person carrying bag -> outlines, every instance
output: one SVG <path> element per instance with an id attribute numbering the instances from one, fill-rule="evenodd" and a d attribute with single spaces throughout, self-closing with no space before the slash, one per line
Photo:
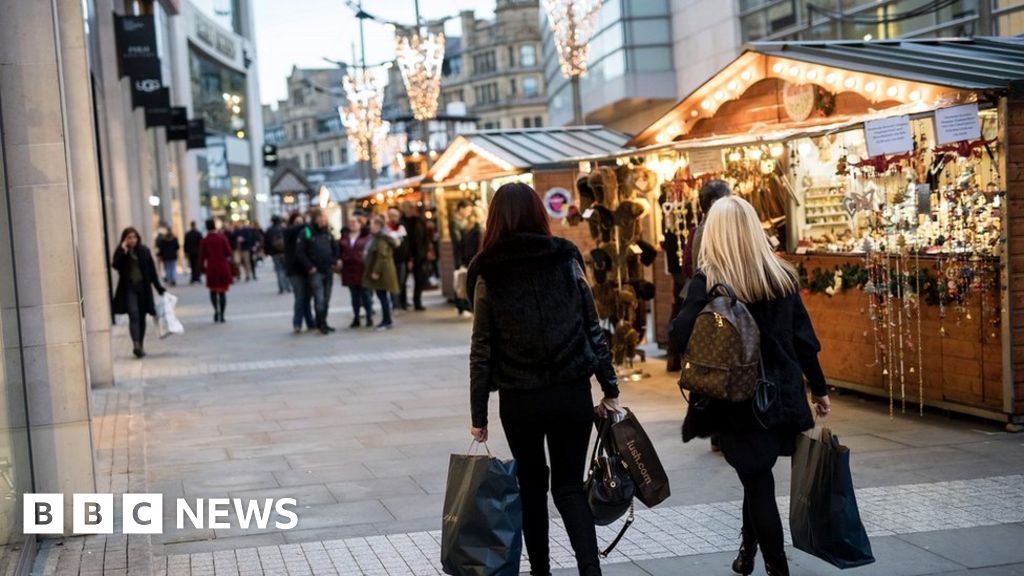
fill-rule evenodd
<path id="1" fill-rule="evenodd" d="M 454 576 L 513 576 L 518 575 L 522 550 L 522 508 L 516 474 L 516 460 L 500 460 L 492 455 L 484 442 L 487 455 L 473 455 L 474 441 L 468 454 L 451 454 L 442 520 L 441 561 L 445 573 Z"/>

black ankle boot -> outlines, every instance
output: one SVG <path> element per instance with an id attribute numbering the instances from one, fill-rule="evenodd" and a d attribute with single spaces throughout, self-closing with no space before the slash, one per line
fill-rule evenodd
<path id="1" fill-rule="evenodd" d="M 732 564 L 732 569 L 734 573 L 744 576 L 748 576 L 753 573 L 754 569 L 757 550 L 757 543 L 755 539 L 744 534 L 741 543 L 737 556 Z"/>
<path id="2" fill-rule="evenodd" d="M 766 572 L 768 576 L 789 576 L 790 572 L 789 571 L 787 558 L 783 555 L 776 558 L 764 558 Z"/>

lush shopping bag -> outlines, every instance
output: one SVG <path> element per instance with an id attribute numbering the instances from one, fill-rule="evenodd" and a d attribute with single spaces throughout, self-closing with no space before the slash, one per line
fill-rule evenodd
<path id="1" fill-rule="evenodd" d="M 795 452 L 792 458 L 790 525 L 793 543 L 796 548 L 826 561 L 841 569 L 862 566 L 874 562 L 871 546 L 859 514 L 852 481 L 849 450 L 826 428 L 816 430 L 812 435 L 802 434 L 798 436 Z"/>
<path id="2" fill-rule="evenodd" d="M 623 408 L 624 417 L 613 420 L 610 430 L 614 451 L 620 456 L 636 487 L 636 496 L 646 507 L 652 507 L 662 502 L 670 496 L 669 480 L 653 444 L 636 417 L 628 408 Z"/>
<path id="3" fill-rule="evenodd" d="M 454 576 L 513 576 L 518 575 L 522 550 L 522 510 L 514 460 L 501 460 L 492 456 L 488 450 L 487 455 L 451 454 L 450 459 L 442 521 L 441 562 L 445 573 Z"/>

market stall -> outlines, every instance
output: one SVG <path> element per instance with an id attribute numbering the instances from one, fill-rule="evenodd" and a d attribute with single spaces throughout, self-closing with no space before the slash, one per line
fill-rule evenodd
<path id="1" fill-rule="evenodd" d="M 821 361 L 834 385 L 888 397 L 894 412 L 923 409 L 924 404 L 1001 420 L 1016 428 L 1024 421 L 1024 314 L 1024 238 L 1015 227 L 1024 225 L 1024 39 L 978 39 L 967 40 L 783 43 L 753 44 L 738 58 L 630 142 L 662 178 L 660 202 L 663 208 L 664 270 L 676 273 L 676 282 L 659 279 L 655 316 L 662 340 L 683 275 L 683 248 L 700 217 L 696 191 L 709 178 L 723 178 L 758 210 L 767 233 L 799 269 L 806 303 L 823 346 Z"/>
<path id="2" fill-rule="evenodd" d="M 444 296 L 455 297 L 454 275 L 456 260 L 451 239 L 456 234 L 458 205 L 470 205 L 475 219 L 482 223 L 486 221 L 487 206 L 492 195 L 503 184 L 516 181 L 524 182 L 534 187 L 544 200 L 551 218 L 554 233 L 569 238 L 585 249 L 589 237 L 581 228 L 569 226 L 566 221 L 572 207 L 579 197 L 573 193 L 580 160 L 621 150 L 628 136 L 596 125 L 575 127 L 477 131 L 458 136 L 433 164 L 421 188 L 433 196 L 440 224 L 439 275 Z"/>

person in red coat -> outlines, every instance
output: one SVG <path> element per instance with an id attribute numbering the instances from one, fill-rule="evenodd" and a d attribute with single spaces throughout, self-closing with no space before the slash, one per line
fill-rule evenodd
<path id="1" fill-rule="evenodd" d="M 362 279 L 364 272 L 364 258 L 367 244 L 372 238 L 368 226 L 362 226 L 359 218 L 350 218 L 348 226 L 342 229 L 342 236 L 339 241 L 342 265 L 341 272 L 342 285 L 349 287 L 354 315 L 350 328 L 360 328 L 360 308 L 365 311 L 366 326 L 373 327 L 372 293 L 362 285 Z"/>
<path id="2" fill-rule="evenodd" d="M 206 283 L 214 309 L 214 323 L 225 323 L 224 314 L 226 303 L 226 294 L 232 282 L 232 275 L 231 262 L 233 255 L 230 243 L 227 237 L 217 231 L 215 220 L 211 219 L 206 222 L 207 235 L 201 240 L 199 262 L 206 279 Z"/>

